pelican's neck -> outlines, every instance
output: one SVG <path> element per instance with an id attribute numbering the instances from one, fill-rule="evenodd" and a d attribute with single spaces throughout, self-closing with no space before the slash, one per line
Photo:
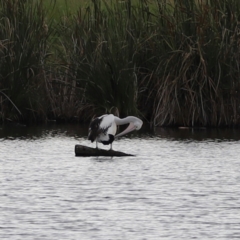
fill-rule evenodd
<path id="1" fill-rule="evenodd" d="M 122 119 L 115 116 L 114 117 L 115 123 L 118 125 L 122 125 L 127 124 L 131 122 L 139 121 L 141 119 L 137 119 L 139 118 L 133 116 L 129 116 L 125 118 L 122 118 Z"/>

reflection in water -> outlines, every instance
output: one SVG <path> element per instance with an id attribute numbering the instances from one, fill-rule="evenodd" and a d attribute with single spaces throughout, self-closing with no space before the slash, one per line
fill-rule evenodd
<path id="1" fill-rule="evenodd" d="M 32 139 L 45 138 L 57 136 L 67 136 L 74 137 L 85 136 L 87 135 L 88 127 L 87 125 L 83 125 L 73 124 L 72 125 L 68 124 L 60 125 L 62 124 L 48 124 L 50 125 L 30 126 L 31 127 L 23 126 L 19 125 L 19 126 L 12 125 L 2 126 L 0 129 L 0 139 L 17 139 L 15 138 L 24 139 Z"/>
<path id="2" fill-rule="evenodd" d="M 0 160 L 1 171 L 0 178 L 1 185 L 0 192 L 0 239 L 22 239 L 26 240 L 39 239 L 97 239 L 195 239 L 234 239 L 240 237 L 240 216 L 238 212 L 240 204 L 240 163 L 239 159 L 240 151 L 240 144 L 238 131 L 169 129 L 159 128 L 152 132 L 138 132 L 116 141 L 113 149 L 135 154 L 137 157 L 126 157 L 116 158 L 98 157 L 81 158 L 74 156 L 74 144 L 81 144 L 96 147 L 87 140 L 87 126 L 58 126 L 5 129 L 0 130 L 1 137 Z"/>
<path id="3" fill-rule="evenodd" d="M 216 129 L 198 128 L 187 128 L 183 129 L 165 128 L 160 128 L 160 127 L 155 129 L 155 134 L 158 136 L 165 138 L 176 140 L 187 140 L 187 139 L 200 141 L 209 140 L 228 140 L 226 141 L 233 140 L 240 140 L 240 129 L 234 129 L 226 128 L 220 129 L 214 128 Z"/>

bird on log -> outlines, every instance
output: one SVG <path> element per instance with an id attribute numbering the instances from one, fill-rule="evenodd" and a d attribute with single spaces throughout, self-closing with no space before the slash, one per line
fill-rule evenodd
<path id="1" fill-rule="evenodd" d="M 96 118 L 91 121 L 89 128 L 88 139 L 92 142 L 96 141 L 96 147 L 98 150 L 98 144 L 99 142 L 105 145 L 109 145 L 110 143 L 110 150 L 112 150 L 112 144 L 115 139 L 126 134 L 135 130 L 137 130 L 141 129 L 143 123 L 142 120 L 136 117 L 132 116 L 128 116 L 125 118 L 120 119 L 122 118 L 117 117 L 112 114 L 107 114 Z M 125 124 L 129 124 L 127 128 L 123 131 L 120 133 L 116 135 L 118 125 L 123 125 Z"/>

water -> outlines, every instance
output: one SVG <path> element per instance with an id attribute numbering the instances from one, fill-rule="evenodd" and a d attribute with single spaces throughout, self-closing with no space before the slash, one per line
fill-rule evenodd
<path id="1" fill-rule="evenodd" d="M 112 145 L 114 149 L 137 155 L 134 157 L 122 157 L 118 158 L 100 157 L 75 157 L 74 152 L 75 143 L 95 147 L 86 140 L 86 128 L 74 126 L 49 126 L 51 127 L 13 128 L 1 128 L 0 133 L 0 235 L 0 239 L 23 240 L 54 239 L 74 240 L 78 239 L 115 240 L 191 239 L 240 239 L 240 130 L 185 130 L 159 129 L 154 133 L 143 131 L 120 140 Z"/>

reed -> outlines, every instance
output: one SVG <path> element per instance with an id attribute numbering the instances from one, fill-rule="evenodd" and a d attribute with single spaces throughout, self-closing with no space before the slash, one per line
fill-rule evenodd
<path id="1" fill-rule="evenodd" d="M 0 35 L 1 43 L 0 74 L 1 78 L 0 82 L 1 108 L 1 113 L 2 119 L 21 120 L 27 120 L 28 118 L 32 118 L 37 122 L 37 117 L 44 115 L 46 102 L 44 98 L 45 92 L 44 84 L 41 80 L 41 76 L 43 71 L 42 67 L 48 57 L 47 40 L 50 34 L 48 30 L 48 26 L 45 20 L 45 13 L 42 4 L 42 0 L 32 5 L 30 0 L 21 1 L 9 0 L 0 2 Z"/>
<path id="2" fill-rule="evenodd" d="M 78 3 L 66 1 L 61 7 L 54 1 L 49 5 L 44 5 L 42 1 L 37 1 L 33 4 L 31 0 L 1 1 L 0 58 L 0 102 L 2 119 L 41 119 L 57 119 L 87 121 L 95 114 L 109 113 L 117 109 L 121 116 L 136 114 L 147 120 L 154 126 L 172 125 L 176 126 L 238 126 L 240 122 L 239 73 L 239 24 L 240 4 L 239 0 L 151 0 L 127 0 L 123 1 L 111 0 L 95 0 Z M 70 6 L 76 6 L 72 11 Z"/>
<path id="3" fill-rule="evenodd" d="M 137 113 L 137 82 L 136 67 L 134 61 L 135 50 L 133 47 L 133 41 L 130 31 L 129 12 L 127 12 L 126 3 L 118 4 L 106 1 L 93 1 L 93 6 L 85 9 L 80 9 L 76 15 L 65 16 L 61 21 L 58 28 L 60 45 L 60 49 L 59 56 L 62 56 L 63 67 L 65 68 L 66 79 L 71 79 L 71 83 L 78 92 L 78 106 L 79 114 L 85 113 L 88 120 L 94 113 L 98 114 L 110 112 L 114 109 L 118 109 L 122 116 Z"/>
<path id="4" fill-rule="evenodd" d="M 239 58 L 239 3 L 238 1 L 190 1 L 187 0 L 183 1 L 175 1 L 174 5 L 169 6 L 164 8 L 159 5 L 159 11 L 162 15 L 158 19 L 158 27 L 155 25 L 156 37 L 152 40 L 154 44 L 151 55 L 154 56 L 150 64 L 150 69 L 151 82 L 149 82 L 149 77 L 144 80 L 143 86 L 148 85 L 151 90 L 147 89 L 148 101 L 143 101 L 149 104 L 152 112 L 151 118 L 153 126 L 164 125 L 207 126 L 234 126 L 239 125 Z"/>

